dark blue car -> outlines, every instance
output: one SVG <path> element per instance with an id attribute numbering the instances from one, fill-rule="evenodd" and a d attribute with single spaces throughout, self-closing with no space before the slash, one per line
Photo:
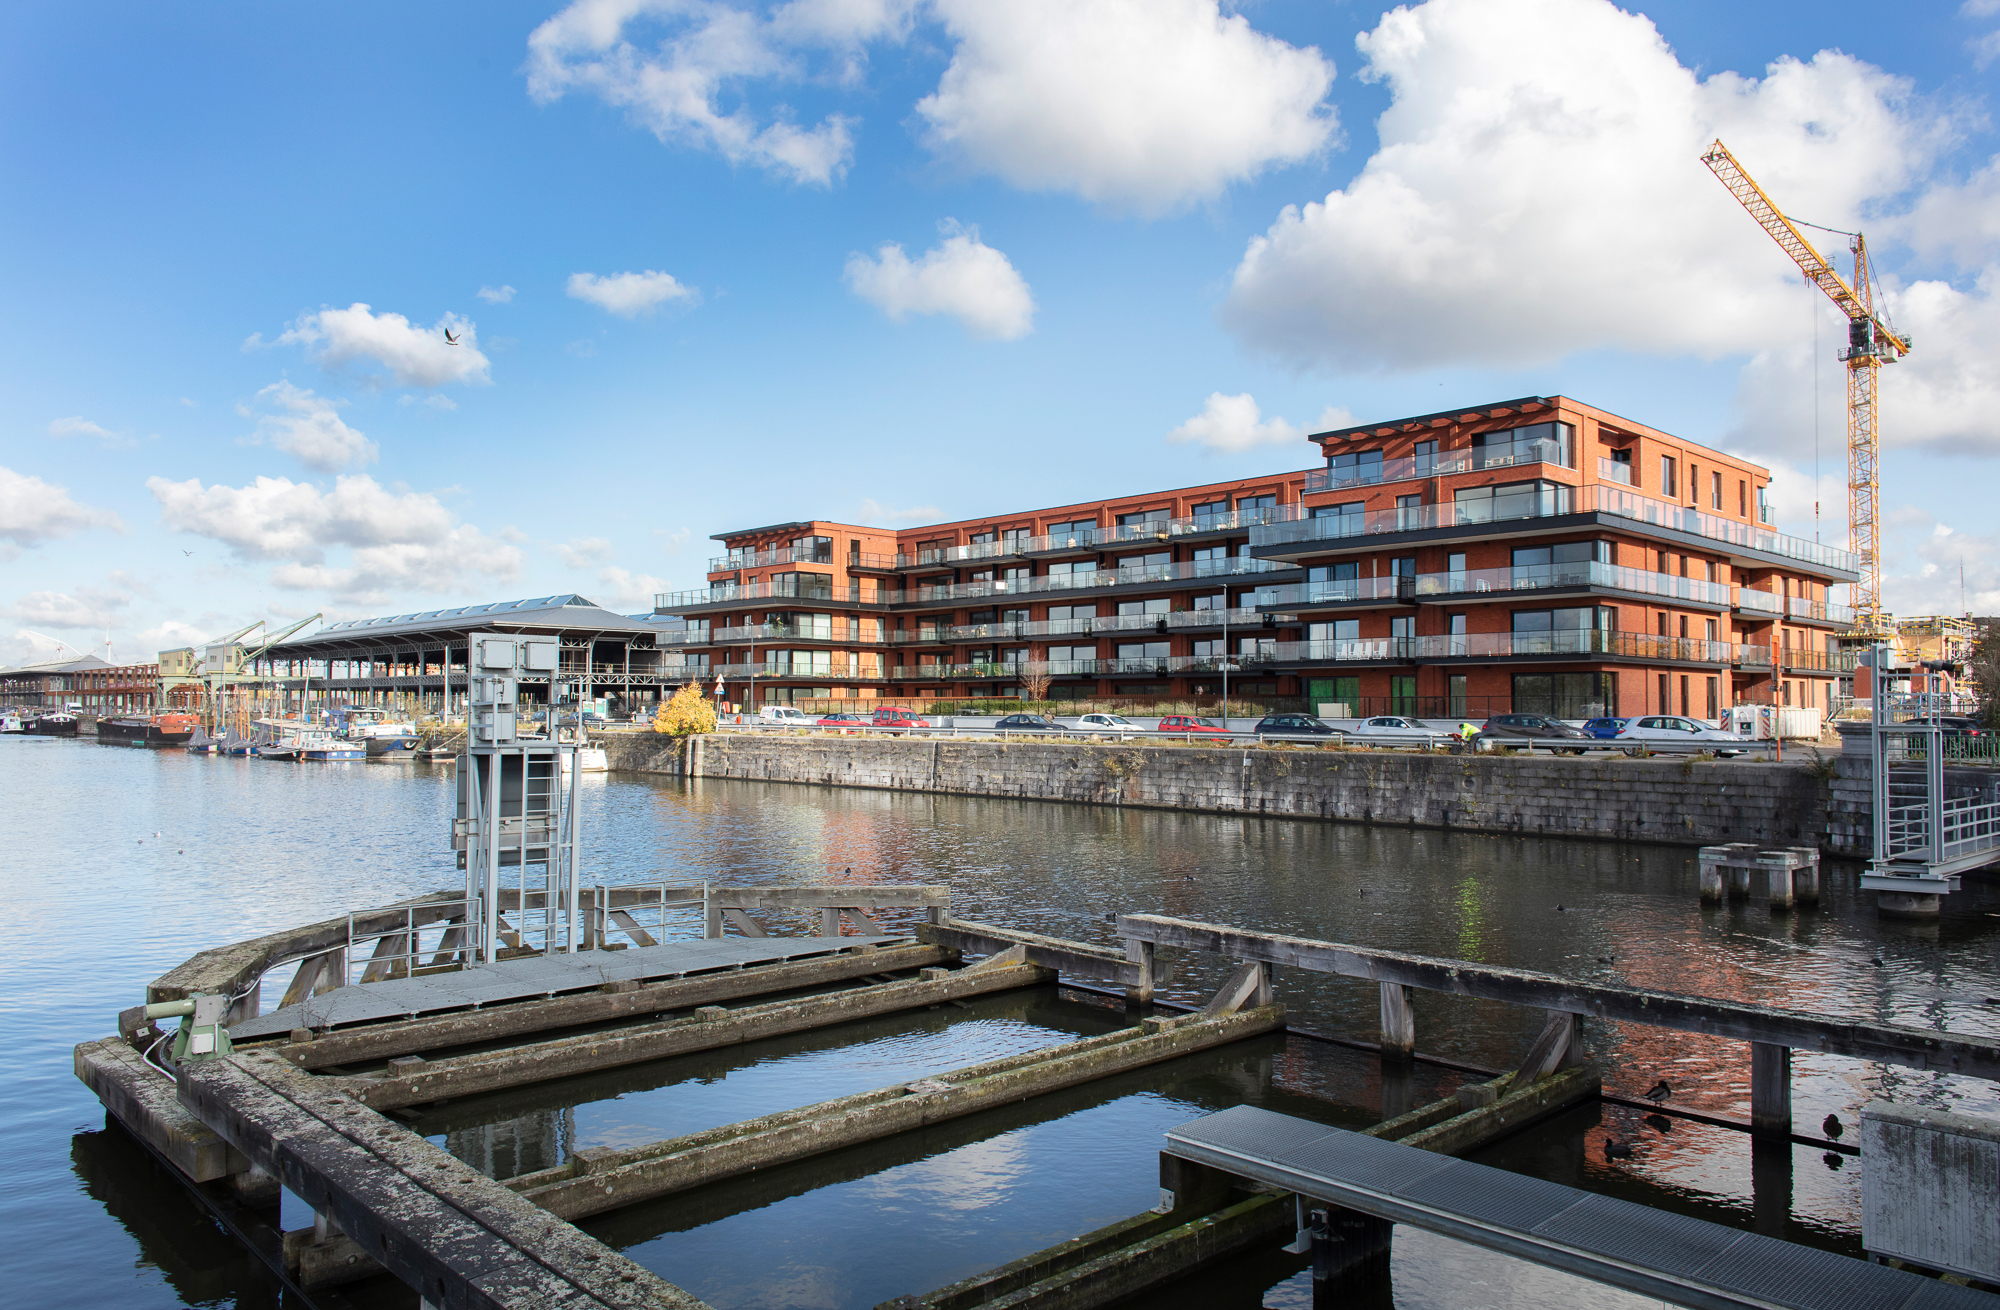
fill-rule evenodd
<path id="1" fill-rule="evenodd" d="M 1601 717 L 1586 721 L 1582 726 L 1585 732 L 1597 739 L 1615 739 L 1624 723 L 1623 719 L 1612 717 Z"/>

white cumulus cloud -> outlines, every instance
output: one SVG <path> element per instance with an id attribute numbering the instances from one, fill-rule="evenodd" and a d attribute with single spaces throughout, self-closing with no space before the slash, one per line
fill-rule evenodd
<path id="1" fill-rule="evenodd" d="M 516 294 L 516 289 L 510 285 L 504 285 L 497 287 L 486 285 L 482 285 L 476 293 L 477 297 L 491 303 L 509 303 Z"/>
<path id="2" fill-rule="evenodd" d="M 1197 443 L 1212 451 L 1238 452 L 1269 445 L 1296 445 L 1301 458 L 1311 458 L 1316 453 L 1304 443 L 1309 434 L 1352 425 L 1352 414 L 1338 407 L 1327 406 L 1312 427 L 1298 427 L 1278 415 L 1264 418 L 1254 397 L 1247 393 L 1232 395 L 1211 392 L 1202 411 L 1168 433 L 1168 441 L 1179 444 Z"/>
<path id="3" fill-rule="evenodd" d="M 82 588 L 77 595 L 47 590 L 30 593 L 20 598 L 10 612 L 14 619 L 41 627 L 72 629 L 102 630 L 117 623 L 117 612 L 128 604 L 129 598 L 119 593 Z"/>
<path id="4" fill-rule="evenodd" d="M 221 542 L 246 561 L 278 561 L 270 580 L 283 587 L 322 590 L 360 602 L 404 592 L 452 592 L 477 578 L 510 579 L 519 573 L 523 552 L 461 522 L 434 494 L 386 489 L 365 474 L 339 477 L 330 491 L 284 478 L 260 477 L 242 488 L 152 477 L 146 485 L 161 507 L 164 526 Z"/>
<path id="5" fill-rule="evenodd" d="M 1336 70 L 1316 48 L 1297 48 L 1257 30 L 1240 14 L 1226 13 L 1215 0 L 954 0 L 935 0 L 935 10 L 958 44 L 935 92 L 918 103 L 930 146 L 1023 189 L 1065 191 L 1108 206 L 1155 213 L 1216 195 L 1230 184 L 1319 153 L 1333 141 L 1338 125 L 1324 101 Z"/>
<path id="6" fill-rule="evenodd" d="M 869 524 L 884 523 L 905 523 L 918 524 L 941 521 L 944 517 L 943 511 L 936 506 L 924 505 L 901 509 L 896 509 L 885 506 L 872 499 L 864 499 L 859 505 L 857 515 L 860 522 Z"/>
<path id="7" fill-rule="evenodd" d="M 664 303 L 684 300 L 694 304 L 700 298 L 697 290 L 679 283 L 671 274 L 652 270 L 641 272 L 627 272 L 602 276 L 581 272 L 571 275 L 566 286 L 567 296 L 594 304 L 618 316 L 630 318 L 649 312 Z"/>
<path id="8" fill-rule="evenodd" d="M 33 547 L 48 539 L 65 537 L 94 526 L 122 527 L 115 514 L 76 502 L 65 488 L 0 466 L 0 538 L 20 547 Z"/>
<path id="9" fill-rule="evenodd" d="M 345 309 L 328 308 L 301 317 L 276 339 L 277 344 L 301 344 L 324 366 L 336 367 L 372 361 L 386 371 L 388 380 L 399 386 L 431 388 L 452 384 L 481 384 L 489 382 L 489 359 L 477 349 L 477 325 L 455 314 L 447 314 L 429 328 L 418 327 L 402 314 L 391 312 L 375 314 L 366 303 L 357 302 Z M 245 347 L 262 346 L 261 338 L 253 336 Z"/>
<path id="10" fill-rule="evenodd" d="M 617 565 L 607 565 L 598 571 L 594 600 L 615 611 L 638 610 L 652 610 L 655 595 L 673 590 L 665 579 L 643 573 L 637 573 Z"/>
<path id="11" fill-rule="evenodd" d="M 1758 78 L 1723 71 L 1704 77 L 1682 64 L 1648 19 L 1599 0 L 1433 0 L 1393 10 L 1357 40 L 1369 78 L 1385 83 L 1392 101 L 1378 123 L 1380 147 L 1350 184 L 1317 202 L 1288 208 L 1244 251 L 1220 317 L 1243 340 L 1293 364 L 1341 372 L 1450 366 L 1535 367 L 1587 349 L 1694 356 L 1757 355 L 1798 339 L 1805 320 L 1798 272 L 1699 160 L 1720 136 L 1788 213 L 1850 231 L 1932 185 L 1930 174 L 1956 126 L 1934 106 L 1914 104 L 1908 83 L 1838 51 L 1774 61 Z M 1991 361 L 2000 355 L 1992 273 L 1982 270 L 1959 282 L 1905 283 L 1887 268 L 1880 295 L 1899 325 L 1918 334 L 1919 351 L 1889 374 L 1898 439 L 2000 452 L 2000 398 Z M 1931 203 L 1954 220 L 1937 239 L 1955 252 L 1991 248 L 1981 203 L 1994 183 L 1982 173 Z M 1743 374 L 1745 412 L 1783 407 L 1788 398 L 1762 394 L 1769 369 Z M 1742 437 L 1796 449 L 1797 433 L 1754 432 L 1746 422 Z"/>
<path id="12" fill-rule="evenodd" d="M 258 399 L 279 412 L 259 414 L 254 441 L 271 443 L 315 470 L 332 473 L 375 462 L 380 454 L 376 443 L 343 421 L 337 409 L 346 402 L 326 398 L 282 380 L 258 391 Z"/>
<path id="13" fill-rule="evenodd" d="M 806 0 L 780 7 L 768 17 L 733 5 L 695 0 L 577 0 L 536 28 L 528 40 L 528 90 L 536 102 L 550 103 L 572 92 L 589 93 L 625 111 L 664 142 L 713 151 L 732 164 L 747 164 L 804 184 L 827 186 L 843 175 L 853 155 L 853 118 L 835 112 L 809 128 L 788 121 L 781 111 L 763 115 L 741 101 L 750 85 L 803 82 L 811 75 L 809 54 L 831 52 L 838 80 L 852 80 L 862 42 L 899 35 L 907 28 L 911 4 L 862 0 Z M 627 30 L 650 24 L 650 41 Z"/>
<path id="14" fill-rule="evenodd" d="M 859 254 L 851 256 L 844 271 L 847 284 L 859 296 L 898 321 L 910 314 L 947 314 L 959 319 L 975 337 L 1012 341 L 1031 332 L 1035 305 L 1028 285 L 1003 253 L 982 243 L 977 230 L 948 219 L 939 227 L 945 239 L 912 262 L 898 243 L 883 243 L 874 258 Z"/>

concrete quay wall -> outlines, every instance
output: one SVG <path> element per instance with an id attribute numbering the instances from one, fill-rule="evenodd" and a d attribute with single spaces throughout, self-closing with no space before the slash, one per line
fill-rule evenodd
<path id="1" fill-rule="evenodd" d="M 1396 752 L 1218 748 L 1110 743 L 968 741 L 955 739 L 717 734 L 683 740 L 620 734 L 603 738 L 613 770 L 731 779 L 1411 826 L 1505 834 L 1634 840 L 1685 845 L 1741 841 L 1828 844 L 1830 780 L 1812 766 L 1690 760 L 1455 755 Z M 1866 817 L 1846 801 L 1833 854 L 1856 854 L 1852 833 L 1866 834 Z"/>

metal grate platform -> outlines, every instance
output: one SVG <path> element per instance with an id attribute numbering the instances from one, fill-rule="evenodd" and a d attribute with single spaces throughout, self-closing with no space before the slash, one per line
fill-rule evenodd
<path id="1" fill-rule="evenodd" d="M 509 959 L 436 974 L 348 985 L 234 1025 L 228 1030 L 233 1040 L 282 1034 L 299 1027 L 321 1029 L 481 1007 L 591 990 L 607 982 L 668 980 L 696 974 L 781 963 L 831 954 L 857 947 L 901 945 L 912 940 L 905 936 L 845 936 L 841 937 L 732 937 L 678 941 L 617 951 L 597 950 Z"/>
<path id="2" fill-rule="evenodd" d="M 1166 1153 L 1332 1204 L 1420 1227 L 1681 1305 L 1796 1310 L 2000 1310 L 2000 1296 L 1799 1245 L 1248 1106 L 1238 1106 L 1175 1128 L 1166 1135 Z"/>

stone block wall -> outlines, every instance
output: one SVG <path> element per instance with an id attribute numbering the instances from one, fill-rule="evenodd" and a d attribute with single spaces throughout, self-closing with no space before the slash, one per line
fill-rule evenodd
<path id="1" fill-rule="evenodd" d="M 1835 790 L 1816 767 L 1660 758 L 1451 755 L 1353 750 L 1209 748 L 1122 743 L 1002 742 L 925 738 L 791 736 L 774 734 L 713 734 L 680 742 L 641 735 L 606 738 L 613 769 L 692 776 L 1403 825 L 1496 833 L 1605 838 L 1692 845 L 1739 841 L 1818 845 L 1840 834 L 1835 853 L 1848 853 L 1852 832 L 1866 833 L 1867 787 L 1862 781 L 1858 816 L 1849 797 L 1832 825 Z"/>

